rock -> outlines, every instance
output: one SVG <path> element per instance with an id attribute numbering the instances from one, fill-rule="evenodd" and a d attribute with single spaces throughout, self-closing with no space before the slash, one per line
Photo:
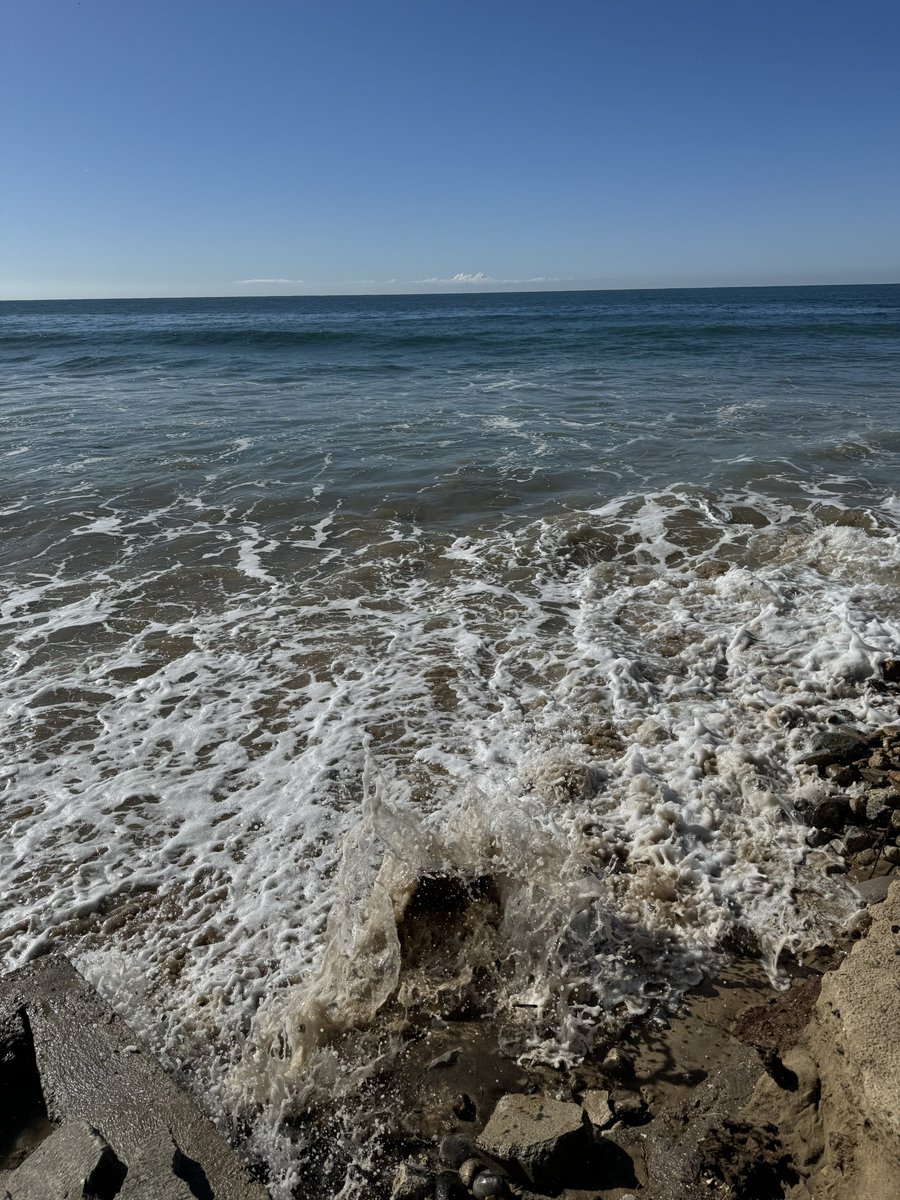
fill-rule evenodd
<path id="1" fill-rule="evenodd" d="M 444 1069 L 454 1066 L 458 1060 L 462 1051 L 461 1047 L 455 1047 L 430 1060 L 426 1065 L 425 1070 Z"/>
<path id="2" fill-rule="evenodd" d="M 488 1200 L 488 1198 L 502 1196 L 504 1192 L 504 1181 L 500 1175 L 493 1171 L 482 1171 L 475 1178 L 471 1187 L 472 1194 L 479 1200 Z"/>
<path id="3" fill-rule="evenodd" d="M 893 789 L 879 788 L 871 788 L 861 795 L 851 800 L 851 811 L 860 823 L 882 827 L 888 824 L 891 812 L 900 804 L 900 797 Z"/>
<path id="4" fill-rule="evenodd" d="M 487 1125 L 477 1140 L 478 1149 L 504 1162 L 514 1162 L 528 1180 L 538 1186 L 554 1186 L 558 1184 L 562 1168 L 572 1157 L 587 1153 L 588 1140 L 581 1107 L 574 1103 L 557 1101 L 537 1095 L 507 1094 L 500 1099 Z"/>
<path id="5" fill-rule="evenodd" d="M 868 905 L 880 904 L 887 896 L 891 880 L 891 876 L 880 876 L 858 882 L 855 886 L 857 891 Z"/>
<path id="6" fill-rule="evenodd" d="M 611 1095 L 612 1106 L 616 1117 L 628 1124 L 639 1124 L 648 1117 L 648 1106 L 643 1096 L 637 1092 L 622 1089 L 614 1091 Z"/>
<path id="7" fill-rule="evenodd" d="M 448 1134 L 441 1139 L 438 1149 L 439 1162 L 443 1165 L 457 1170 L 466 1161 L 475 1157 L 475 1145 L 472 1140 L 461 1135 L 455 1134 Z"/>
<path id="8" fill-rule="evenodd" d="M 468 1194 L 464 1188 L 455 1172 L 440 1172 L 434 1182 L 433 1200 L 465 1200 Z"/>
<path id="9" fill-rule="evenodd" d="M 831 763 L 826 765 L 823 772 L 826 778 L 830 779 L 840 787 L 847 787 L 859 779 L 859 771 L 855 766 L 835 763 Z"/>
<path id="10" fill-rule="evenodd" d="M 475 1121 L 477 1114 L 477 1108 L 474 1099 L 466 1093 L 462 1093 L 455 1098 L 452 1105 L 452 1112 L 459 1120 L 468 1122 Z"/>
<path id="11" fill-rule="evenodd" d="M 601 1064 L 602 1069 L 608 1074 L 616 1078 L 622 1079 L 631 1078 L 634 1073 L 634 1065 L 632 1059 L 625 1051 L 618 1047 L 612 1047 L 605 1056 Z"/>
<path id="12" fill-rule="evenodd" d="M 820 733 L 812 741 L 811 751 L 798 760 L 804 764 L 819 767 L 824 767 L 832 763 L 847 764 L 864 757 L 868 750 L 867 741 L 857 732 L 847 727 L 837 730 Z"/>
<path id="13" fill-rule="evenodd" d="M 807 832 L 805 839 L 807 844 L 813 848 L 819 848 L 828 844 L 835 836 L 834 831 L 825 829 L 811 828 Z"/>
<path id="14" fill-rule="evenodd" d="M 759 1129 L 778 1128 L 782 1156 L 796 1164 L 803 1178 L 802 1195 L 810 1197 L 864 1197 L 868 1200 L 895 1200 L 900 1172 L 900 976 L 900 882 L 894 882 L 883 902 L 872 908 L 869 934 L 857 942 L 839 967 L 822 978 L 821 991 L 810 1022 L 796 1047 L 784 1055 L 784 1064 L 796 1082 L 792 1088 L 781 1087 L 774 1079 L 760 1081 L 744 1116 Z"/>
<path id="15" fill-rule="evenodd" d="M 466 1188 L 470 1189 L 475 1178 L 481 1171 L 485 1169 L 485 1164 L 478 1158 L 473 1157 L 464 1161 L 459 1168 L 459 1176 L 461 1181 Z"/>
<path id="16" fill-rule="evenodd" d="M 434 1177 L 432 1172 L 424 1168 L 407 1163 L 402 1163 L 395 1172 L 391 1194 L 391 1200 L 432 1200 L 434 1189 Z"/>
<path id="17" fill-rule="evenodd" d="M 146 1141 L 138 1154 L 129 1159 L 127 1176 L 121 1190 L 117 1195 L 122 1200 L 195 1200 L 198 1188 L 205 1188 L 208 1195 L 208 1182 L 200 1165 L 184 1156 L 170 1134 L 161 1131 Z"/>
<path id="18" fill-rule="evenodd" d="M 601 1089 L 591 1089 L 584 1093 L 582 1104 L 583 1109 L 593 1129 L 599 1131 L 608 1128 L 614 1120 L 614 1115 L 609 1103 L 610 1097 L 609 1092 Z"/>
<path id="19" fill-rule="evenodd" d="M 810 820 L 813 827 L 821 830 L 840 831 L 843 827 L 849 812 L 849 802 L 843 798 L 828 798 L 817 804 L 811 816 Z"/>
<path id="20" fill-rule="evenodd" d="M 896 865 L 900 864 L 900 848 L 896 845 L 889 845 L 884 848 L 883 853 L 883 857 L 889 864 Z"/>
<path id="21" fill-rule="evenodd" d="M 872 840 L 870 834 L 863 828 L 859 826 L 849 826 L 844 830 L 843 839 L 846 853 L 852 855 L 857 854 L 868 847 Z"/>
<path id="22" fill-rule="evenodd" d="M 877 850 L 873 847 L 869 847 L 857 853 L 853 858 L 853 867 L 858 870 L 873 866 L 877 859 L 878 855 Z"/>
<path id="23" fill-rule="evenodd" d="M 0 1171 L 0 1195 L 12 1200 L 67 1200 L 71 1196 L 117 1195 L 127 1171 L 102 1137 L 84 1121 L 68 1121 L 57 1128 L 31 1152 L 28 1158 L 14 1171 Z"/>
<path id="24" fill-rule="evenodd" d="M 882 679 L 887 683 L 900 683 L 900 659 L 885 659 L 881 667 Z"/>

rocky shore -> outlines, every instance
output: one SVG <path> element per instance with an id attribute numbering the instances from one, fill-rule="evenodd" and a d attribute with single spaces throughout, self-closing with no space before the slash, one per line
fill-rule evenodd
<path id="1" fill-rule="evenodd" d="M 809 847 L 823 850 L 822 870 L 846 873 L 860 895 L 860 911 L 833 944 L 818 946 L 790 966 L 791 987 L 774 993 L 749 956 L 687 997 L 681 1011 L 663 1029 L 636 1024 L 601 1059 L 571 1072 L 517 1073 L 487 1058 L 480 1079 L 458 1047 L 422 1064 L 425 1081 L 418 1094 L 431 1096 L 445 1127 L 398 1168 L 387 1190 L 393 1200 L 462 1200 L 466 1197 L 559 1198 L 563 1200 L 693 1200 L 718 1196 L 732 1200 L 837 1200 L 894 1198 L 900 1176 L 900 780 L 900 726 L 866 730 L 846 725 L 837 712 L 833 724 L 818 735 L 795 769 L 824 779 L 828 793 L 800 815 L 809 823 Z M 900 663 L 888 662 L 880 686 L 893 691 L 900 678 Z"/>

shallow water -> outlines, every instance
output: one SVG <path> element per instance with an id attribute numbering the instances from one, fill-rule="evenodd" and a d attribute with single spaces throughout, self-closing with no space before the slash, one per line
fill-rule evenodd
<path id="1" fill-rule="evenodd" d="M 0 948 L 9 967 L 53 947 L 64 950 L 195 1092 L 211 1114 L 272 1165 L 275 1195 L 288 1195 L 310 1153 L 296 1114 L 323 1101 L 353 1108 L 367 1065 L 339 1048 L 347 1024 L 382 1035 L 388 1013 L 490 1003 L 510 1053 L 524 1062 L 575 1062 L 602 1031 L 634 1014 L 670 1007 L 748 933 L 776 982 L 781 954 L 824 937 L 855 908 L 851 890 L 807 844 L 796 806 L 827 786 L 796 762 L 826 720 L 896 721 L 896 705 L 865 685 L 899 646 L 900 287 L 422 297 L 0 304 L 4 366 L 0 450 L 3 684 Z M 469 923 L 414 950 L 409 901 L 423 875 L 475 886 Z M 343 1133 L 346 1159 L 364 1162 L 373 1151 L 355 1116 Z"/>

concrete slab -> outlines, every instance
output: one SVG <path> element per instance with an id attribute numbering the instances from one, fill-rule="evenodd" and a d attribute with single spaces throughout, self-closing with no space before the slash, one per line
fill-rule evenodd
<path id="1" fill-rule="evenodd" d="M 14 1171 L 5 1173 L 7 1190 L 15 1197 L 10 1181 L 29 1166 L 40 1167 L 40 1150 L 63 1135 L 77 1137 L 73 1130 L 86 1128 L 103 1140 L 126 1169 L 124 1183 L 109 1195 L 178 1200 L 267 1200 L 267 1190 L 253 1178 L 228 1143 L 144 1048 L 134 1034 L 63 956 L 45 956 L 0 979 L 0 1028 L 27 1027 L 48 1118 L 58 1129 Z M 12 1058 L 5 1066 L 15 1075 Z"/>

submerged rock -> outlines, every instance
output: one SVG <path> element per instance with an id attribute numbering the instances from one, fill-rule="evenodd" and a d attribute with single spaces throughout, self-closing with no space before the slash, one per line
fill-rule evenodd
<path id="1" fill-rule="evenodd" d="M 865 757 L 869 749 L 867 740 L 855 730 L 846 728 L 820 733 L 813 739 L 811 751 L 800 759 L 801 763 L 822 768 L 833 763 L 846 764 Z"/>

